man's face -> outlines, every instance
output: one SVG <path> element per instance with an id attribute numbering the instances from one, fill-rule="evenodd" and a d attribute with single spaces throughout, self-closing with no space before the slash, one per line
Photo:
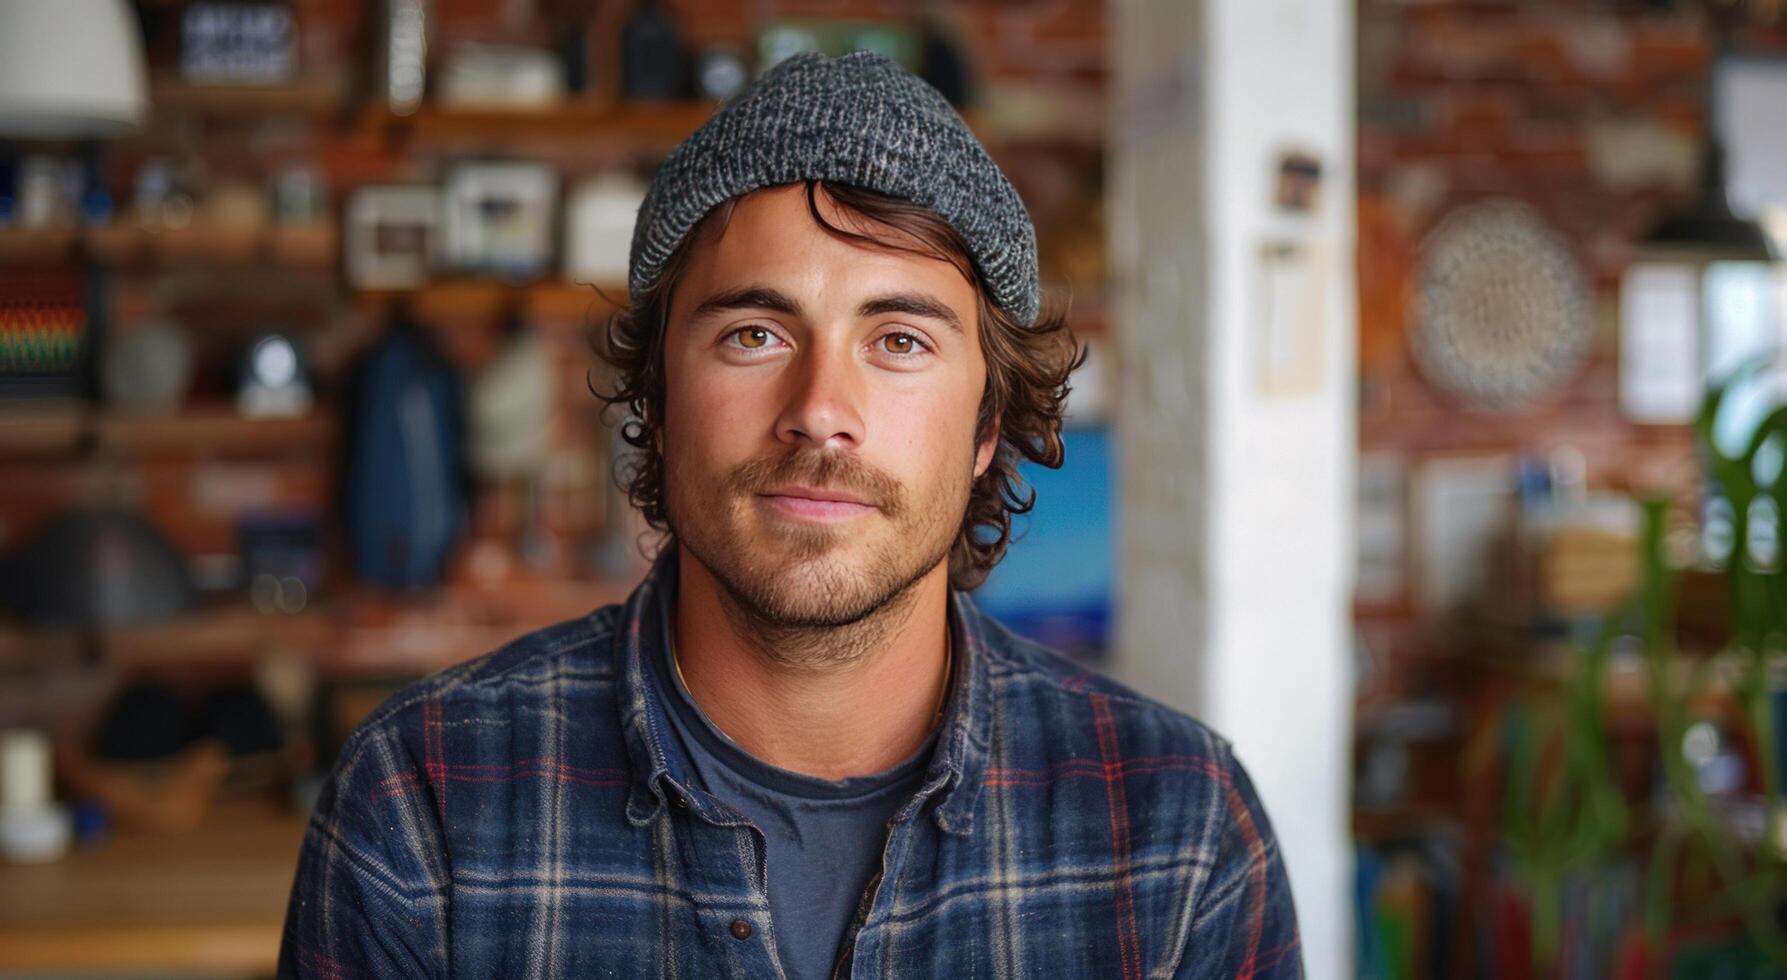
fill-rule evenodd
<path id="1" fill-rule="evenodd" d="M 818 227 L 809 212 L 803 184 L 756 191 L 740 200 L 719 237 L 696 246 L 673 296 L 665 337 L 666 409 L 660 436 L 670 526 L 683 546 L 750 611 L 770 623 L 787 626 L 840 626 L 859 621 L 940 567 L 960 529 L 973 481 L 990 463 L 997 436 L 976 445 L 975 427 L 985 381 L 974 287 L 952 263 L 922 255 L 850 243 Z M 839 210 L 820 189 L 818 205 L 831 224 L 886 240 L 898 233 Z"/>

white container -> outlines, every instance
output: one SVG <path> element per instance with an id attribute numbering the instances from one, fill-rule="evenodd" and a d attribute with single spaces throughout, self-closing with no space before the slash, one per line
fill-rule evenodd
<path id="1" fill-rule="evenodd" d="M 72 836 L 72 823 L 67 811 L 52 802 L 51 749 L 49 739 L 41 732 L 33 730 L 0 731 L 0 857 L 14 863 L 29 863 L 55 860 L 67 851 Z"/>

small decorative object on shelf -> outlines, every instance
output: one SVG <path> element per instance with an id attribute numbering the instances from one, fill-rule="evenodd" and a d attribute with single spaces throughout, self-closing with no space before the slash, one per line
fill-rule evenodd
<path id="1" fill-rule="evenodd" d="M 869 51 L 889 57 L 915 73 L 923 71 L 922 56 L 923 46 L 919 32 L 915 27 L 883 22 L 799 18 L 772 22 L 760 31 L 757 37 L 760 72 L 767 71 L 782 60 L 805 51 L 816 51 L 835 57 L 857 51 Z"/>
<path id="2" fill-rule="evenodd" d="M 114 219 L 115 208 L 114 198 L 105 180 L 104 158 L 98 143 L 90 143 L 84 150 L 80 164 L 79 210 L 82 223 L 89 226 L 105 225 Z"/>
<path id="3" fill-rule="evenodd" d="M 445 106 L 508 109 L 539 109 L 558 103 L 565 97 L 565 83 L 562 66 L 552 52 L 519 47 L 469 43 L 456 45 L 441 72 L 437 100 Z"/>
<path id="4" fill-rule="evenodd" d="M 135 325 L 108 338 L 101 375 L 102 391 L 108 405 L 129 412 L 147 414 L 164 414 L 178 407 L 186 392 L 190 379 L 192 363 L 191 345 L 184 331 L 176 324 L 164 320 Z"/>
<path id="5" fill-rule="evenodd" d="M 629 251 L 634 224 L 646 190 L 643 183 L 627 173 L 605 173 L 579 184 L 572 192 L 565 223 L 565 277 L 574 282 L 599 284 L 622 283 L 627 279 Z"/>
<path id="6" fill-rule="evenodd" d="M 275 221 L 282 225 L 309 225 L 326 220 L 329 212 L 329 196 L 324 177 L 313 167 L 295 164 L 282 168 L 273 179 L 271 189 L 272 211 Z"/>
<path id="7" fill-rule="evenodd" d="M 552 253 L 552 225 L 558 190 L 556 173 L 546 165 L 524 162 L 474 162 L 458 164 L 449 174 L 443 194 L 444 224 L 444 256 L 448 264 L 459 270 L 489 274 L 510 280 L 523 281 L 538 278 L 550 268 Z"/>
<path id="8" fill-rule="evenodd" d="M 951 104 L 959 109 L 974 102 L 973 79 L 968 57 L 949 31 L 933 18 L 925 18 L 921 24 L 920 34 L 922 77 L 942 94 Z"/>
<path id="9" fill-rule="evenodd" d="M 323 526 L 320 517 L 312 511 L 281 512 L 243 516 L 238 525 L 242 583 L 254 606 L 262 612 L 298 613 L 319 596 L 324 580 Z"/>
<path id="10" fill-rule="evenodd" d="M 246 418 L 259 419 L 302 417 L 309 412 L 313 401 L 310 383 L 296 344 L 291 337 L 278 333 L 270 333 L 259 338 L 250 346 L 243 365 L 241 382 L 237 394 L 238 411 Z"/>
<path id="11" fill-rule="evenodd" d="M 504 496 L 506 512 L 520 515 L 517 552 L 532 564 L 545 566 L 554 555 L 553 541 L 541 528 L 542 477 L 552 457 L 554 427 L 551 419 L 557 399 L 554 352 L 540 332 L 525 326 L 518 317 L 511 320 L 504 347 L 473 381 L 467 402 L 467 458 L 475 475 Z"/>
<path id="12" fill-rule="evenodd" d="M 260 185 L 243 181 L 218 181 L 202 200 L 199 211 L 199 224 L 224 236 L 238 236 L 248 239 L 261 234 L 269 223 L 269 199 Z"/>
<path id="13" fill-rule="evenodd" d="M 134 219 L 138 225 L 153 230 L 184 228 L 191 223 L 194 210 L 193 197 L 182 177 L 180 169 L 171 161 L 159 158 L 151 158 L 142 164 L 135 177 L 132 210 Z"/>
<path id="14" fill-rule="evenodd" d="M 0 146 L 0 228 L 9 227 L 19 219 L 18 206 L 18 164 L 10 147 Z"/>
<path id="15" fill-rule="evenodd" d="M 427 54 L 428 17 L 426 0 L 384 0 L 386 11 L 382 68 L 383 96 L 390 112 L 397 115 L 408 115 L 415 112 L 421 105 L 425 89 Z"/>
<path id="16" fill-rule="evenodd" d="M 398 289 L 418 287 L 427 281 L 434 261 L 440 217 L 440 193 L 432 186 L 392 186 L 363 186 L 354 195 L 347 210 L 345 262 L 349 282 L 359 289 Z"/>
<path id="17" fill-rule="evenodd" d="M 708 48 L 701 53 L 697 62 L 696 72 L 697 92 L 703 98 L 716 101 L 731 99 L 742 91 L 749 80 L 749 70 L 744 57 L 737 49 L 726 45 L 717 45 Z"/>
<path id="18" fill-rule="evenodd" d="M 26 228 L 42 228 L 72 226 L 78 211 L 79 187 L 78 169 L 72 175 L 69 170 L 70 163 L 54 155 L 46 153 L 34 153 L 24 156 L 19 174 L 17 195 L 19 224 Z"/>
<path id="19" fill-rule="evenodd" d="M 673 21 L 657 0 L 641 0 L 623 27 L 621 38 L 621 95 L 623 99 L 635 101 L 663 101 L 682 98 L 686 91 L 686 57 L 681 39 Z"/>
<path id="20" fill-rule="evenodd" d="M 16 729 L 0 732 L 0 856 L 14 863 L 34 863 L 54 860 L 66 852 L 72 837 L 72 824 L 67 810 L 55 804 L 52 793 L 52 748 L 49 738 L 38 730 Z"/>
<path id="21" fill-rule="evenodd" d="M 553 352 L 538 332 L 518 323 L 511 326 L 511 335 L 500 352 L 472 381 L 467 406 L 468 436 L 468 459 L 476 475 L 491 482 L 535 477 L 545 468 L 550 454 L 552 428 L 551 415 L 556 396 Z"/>
<path id="22" fill-rule="evenodd" d="M 30 271 L 0 272 L 0 402 L 15 398 L 79 396 L 82 385 L 81 377 L 88 352 L 88 325 L 80 280 L 71 274 Z"/>

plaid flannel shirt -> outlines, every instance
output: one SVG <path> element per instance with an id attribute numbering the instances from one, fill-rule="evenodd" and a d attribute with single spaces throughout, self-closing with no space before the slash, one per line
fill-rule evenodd
<path id="1" fill-rule="evenodd" d="M 524 636 L 496 652 L 421 681 L 392 698 L 353 732 L 323 789 L 303 843 L 280 950 L 279 975 L 333 977 L 781 977 L 766 889 L 763 837 L 736 810 L 698 789 L 643 662 L 665 643 L 656 604 L 671 601 L 675 561 L 664 560 L 624 604 Z M 1301 977 L 1296 919 L 1280 853 L 1256 794 L 1226 742 L 1196 722 L 1007 632 L 957 592 L 950 598 L 959 662 L 936 751 L 920 790 L 890 820 L 881 869 L 870 881 L 838 955 L 837 977 Z"/>

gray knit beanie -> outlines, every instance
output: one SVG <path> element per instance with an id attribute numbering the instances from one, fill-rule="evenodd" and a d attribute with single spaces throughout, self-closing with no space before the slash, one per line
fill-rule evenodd
<path id="1" fill-rule="evenodd" d="M 659 169 L 640 208 L 631 244 L 629 288 L 635 296 L 652 286 L 684 237 L 715 205 L 754 190 L 816 179 L 853 185 L 929 207 L 961 234 L 994 302 L 1022 324 L 1032 324 L 1040 308 L 1040 293 L 1034 228 L 1019 195 L 957 113 L 935 89 L 883 55 L 859 52 L 834 59 L 818 53 L 797 54 L 775 66 L 674 150 Z"/>

